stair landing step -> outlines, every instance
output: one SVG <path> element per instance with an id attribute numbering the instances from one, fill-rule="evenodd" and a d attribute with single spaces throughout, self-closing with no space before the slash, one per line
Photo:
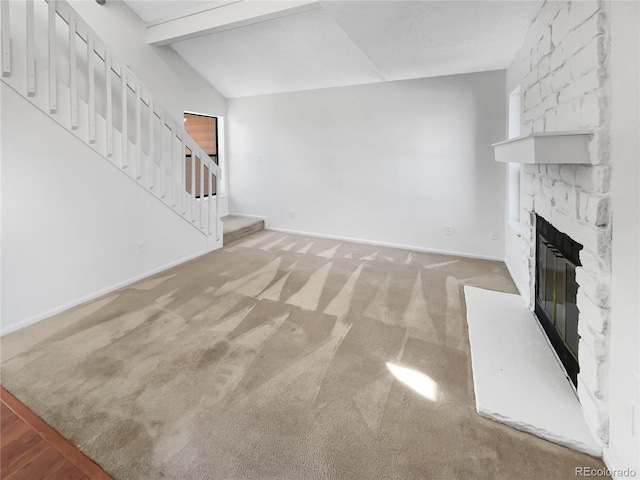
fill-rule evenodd
<path id="1" fill-rule="evenodd" d="M 228 215 L 221 218 L 223 225 L 223 243 L 225 246 L 233 242 L 262 230 L 264 230 L 264 220 L 254 218 L 235 215 Z"/>

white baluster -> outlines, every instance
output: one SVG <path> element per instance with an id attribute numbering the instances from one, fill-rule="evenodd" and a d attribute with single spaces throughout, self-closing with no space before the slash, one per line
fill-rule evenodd
<path id="1" fill-rule="evenodd" d="M 190 147 L 191 153 L 191 221 L 195 222 L 196 218 L 195 216 L 196 180 L 196 155 L 193 149 Z"/>
<path id="2" fill-rule="evenodd" d="M 112 60 L 110 55 L 105 51 L 106 60 L 105 61 L 105 77 L 106 99 L 106 153 L 109 158 L 113 155 L 113 117 L 112 94 Z"/>
<path id="3" fill-rule="evenodd" d="M 141 87 L 139 83 L 136 83 L 135 88 L 135 99 L 136 105 L 135 109 L 136 127 L 136 137 L 135 144 L 136 148 L 135 153 L 136 156 L 135 161 L 135 179 L 141 179 L 142 175 L 142 163 L 141 159 L 142 155 L 141 126 Z"/>
<path id="4" fill-rule="evenodd" d="M 165 168 L 165 156 L 164 147 L 165 123 L 165 115 L 164 110 L 161 110 L 160 121 L 160 136 L 159 140 L 160 144 L 160 166 L 159 170 L 160 174 L 160 186 L 161 190 L 160 197 L 164 198 L 166 194 Z"/>
<path id="5" fill-rule="evenodd" d="M 171 174 L 172 196 L 172 207 L 177 208 L 179 191 L 178 186 L 178 180 L 176 177 L 176 163 L 179 157 L 176 157 L 176 134 L 178 129 L 176 127 L 176 131 L 172 132 L 171 141 Z"/>
<path id="6" fill-rule="evenodd" d="M 30 97 L 34 96 L 36 92 L 35 75 L 35 44 L 34 21 L 34 0 L 27 0 L 26 6 L 27 10 L 26 22 L 27 34 L 26 40 L 27 50 L 27 95 Z"/>
<path id="7" fill-rule="evenodd" d="M 204 196 L 204 176 L 205 178 L 204 169 L 204 157 L 201 157 L 200 162 L 200 186 L 199 190 L 200 194 L 199 211 L 199 217 L 200 229 L 204 228 L 203 212 Z"/>
<path id="8" fill-rule="evenodd" d="M 127 106 L 128 102 L 127 100 L 128 88 L 125 69 L 122 65 L 121 68 L 121 91 L 122 97 L 121 101 L 122 105 L 121 109 L 122 109 L 122 156 L 121 166 L 123 169 L 128 167 L 128 117 Z"/>
<path id="9" fill-rule="evenodd" d="M 173 173 L 171 169 L 173 162 L 173 152 L 170 150 L 173 145 L 171 138 L 173 135 L 173 127 L 167 125 L 167 129 L 169 130 L 169 150 L 168 155 L 165 155 L 165 163 L 163 163 L 163 167 L 162 171 L 163 175 L 162 179 L 162 183 L 164 190 L 165 195 L 167 198 L 167 205 L 173 205 L 173 198 L 171 197 L 173 192 L 171 188 L 171 181 L 173 178 Z M 169 173 L 169 178 L 167 178 L 167 173 Z"/>
<path id="10" fill-rule="evenodd" d="M 155 185 L 155 171 L 154 148 L 154 123 L 155 117 L 153 101 L 150 95 L 148 100 L 149 118 L 149 189 L 153 189 Z"/>
<path id="11" fill-rule="evenodd" d="M 208 228 L 208 235 L 212 235 L 213 231 L 212 219 L 213 211 L 213 207 L 212 203 L 213 199 L 213 179 L 214 179 L 212 167 L 212 161 L 209 161 L 209 169 L 207 181 L 208 183 L 208 222 L 207 220 Z"/>
<path id="12" fill-rule="evenodd" d="M 185 198 L 186 192 L 186 155 L 185 134 L 186 133 L 182 132 L 181 145 L 181 151 L 180 155 L 181 163 L 181 168 L 180 191 L 180 208 L 182 215 L 186 215 L 187 211 Z"/>
<path id="13" fill-rule="evenodd" d="M 95 68 L 94 63 L 95 59 L 94 44 L 94 40 L 91 34 L 87 33 L 87 52 L 89 92 L 88 105 L 89 116 L 88 120 L 89 124 L 88 137 L 90 145 L 96 142 L 96 122 L 95 99 Z"/>
<path id="14" fill-rule="evenodd" d="M 69 45 L 70 63 L 69 61 L 70 69 L 70 121 L 71 129 L 74 130 L 78 128 L 78 100 L 77 77 L 77 59 L 76 46 L 77 24 L 76 19 L 71 19 L 69 25 Z"/>
<path id="15" fill-rule="evenodd" d="M 219 201 L 220 197 L 219 193 L 220 191 L 219 174 L 217 174 L 216 176 L 215 174 L 216 195 L 215 218 L 215 223 L 216 241 L 219 241 L 220 239 L 218 220 L 220 218 L 219 215 Z"/>
<path id="16" fill-rule="evenodd" d="M 0 0 L 1 29 L 2 31 L 1 39 L 2 59 L 2 77 L 8 77 L 11 75 L 11 52 L 10 29 L 10 9 L 8 1 Z"/>
<path id="17" fill-rule="evenodd" d="M 56 45 L 57 40 L 56 35 L 56 0 L 49 0 L 48 5 L 48 35 L 49 47 L 48 52 L 49 56 L 48 60 L 49 74 L 49 112 L 54 114 L 57 110 L 57 90 L 56 67 L 56 54 L 57 50 Z M 8 2 L 0 1 L 3 4 Z"/>

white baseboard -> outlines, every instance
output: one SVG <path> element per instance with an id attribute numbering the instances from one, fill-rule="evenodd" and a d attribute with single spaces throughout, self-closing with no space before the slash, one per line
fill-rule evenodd
<path id="1" fill-rule="evenodd" d="M 203 251 L 192 255 L 188 256 L 181 259 L 164 265 L 160 267 L 107 287 L 83 296 L 79 298 L 26 319 L 19 323 L 8 328 L 1 328 L 0 332 L 0 336 L 6 335 L 39 322 L 54 315 L 79 305 L 95 299 L 99 297 L 136 282 L 201 256 L 211 252 Z"/>
<path id="2" fill-rule="evenodd" d="M 274 227 L 269 227 L 265 225 L 265 229 L 284 233 L 288 233 L 330 239 L 347 241 L 357 243 L 396 248 L 420 252 L 455 256 L 503 262 L 503 258 L 491 256 L 475 254 L 472 253 L 435 249 L 419 246 L 393 243 L 335 235 L 326 234 L 293 230 Z M 242 216 L 253 217 L 250 215 L 239 215 Z M 263 217 L 254 217 L 257 218 L 265 218 Z"/>

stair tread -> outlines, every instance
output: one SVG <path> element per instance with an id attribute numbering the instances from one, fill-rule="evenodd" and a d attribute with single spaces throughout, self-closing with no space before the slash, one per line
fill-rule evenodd
<path id="1" fill-rule="evenodd" d="M 230 243 L 262 230 L 264 230 L 264 221 L 260 219 L 235 215 L 228 215 L 221 218 L 223 225 L 223 230 L 224 234 L 223 241 L 224 245 L 228 245 Z"/>

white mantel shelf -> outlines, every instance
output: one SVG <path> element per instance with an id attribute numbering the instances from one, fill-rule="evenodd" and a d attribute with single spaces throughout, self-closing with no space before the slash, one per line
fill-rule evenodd
<path id="1" fill-rule="evenodd" d="M 589 137 L 592 132 L 584 131 L 569 131 L 562 132 L 533 133 L 529 135 L 515 138 L 493 144 L 496 161 L 507 163 L 534 164 L 590 164 L 588 146 Z"/>

